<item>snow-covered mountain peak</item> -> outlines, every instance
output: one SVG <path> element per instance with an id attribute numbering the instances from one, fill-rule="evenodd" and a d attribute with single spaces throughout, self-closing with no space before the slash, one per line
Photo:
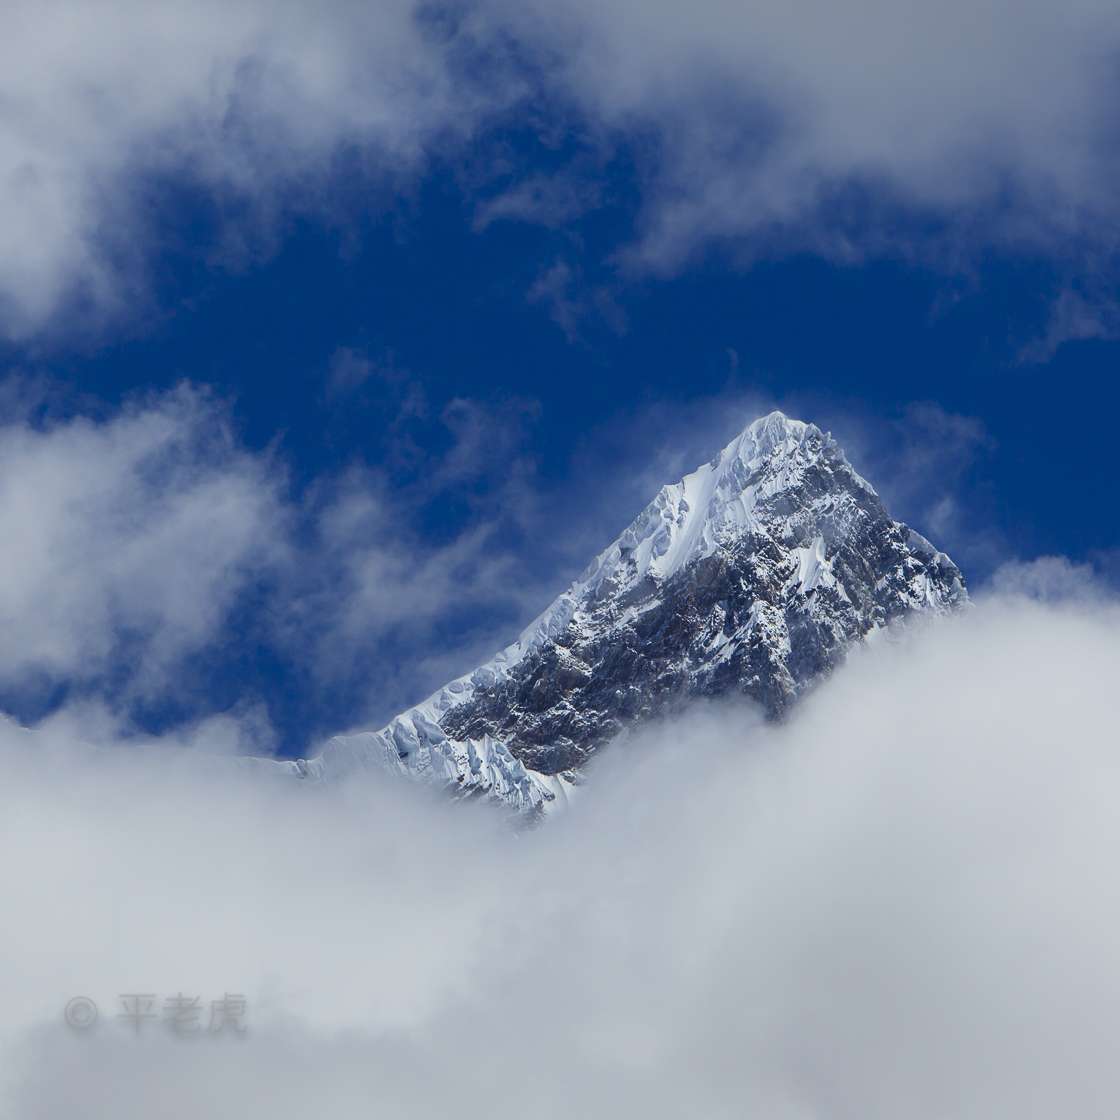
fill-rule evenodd
<path id="1" fill-rule="evenodd" d="M 869 490 L 871 486 L 854 471 L 831 434 L 823 431 L 814 424 L 791 418 L 779 410 L 775 410 L 753 421 L 712 459 L 710 466 L 728 478 L 728 487 L 732 488 L 743 477 L 736 468 L 744 467 L 752 474 L 767 466 L 776 470 L 783 462 L 803 456 L 809 458 L 827 452 L 844 464 L 858 482 Z"/>
<path id="2" fill-rule="evenodd" d="M 779 494 L 797 488 L 808 470 L 824 456 L 849 475 L 852 483 L 874 494 L 872 487 L 853 470 L 833 438 L 812 424 L 789 418 L 777 410 L 752 422 L 711 460 L 675 483 L 663 487 L 654 499 L 611 546 L 597 557 L 582 578 L 590 590 L 609 580 L 615 587 L 630 585 L 647 577 L 664 581 L 698 558 L 714 553 L 729 537 L 755 527 Z"/>
<path id="3" fill-rule="evenodd" d="M 819 434 L 819 430 L 814 425 L 788 417 L 778 409 L 753 421 L 729 444 L 716 457 L 716 461 L 725 461 L 730 458 L 738 458 L 746 462 L 767 457 L 775 450 L 790 442 L 797 443 L 804 439 L 810 429 Z"/>
<path id="4" fill-rule="evenodd" d="M 455 788 L 496 798 L 521 811 L 539 812 L 564 802 L 584 761 L 622 729 L 698 697 L 741 692 L 778 717 L 799 694 L 839 664 L 850 645 L 908 614 L 946 612 L 967 599 L 961 574 L 951 560 L 909 527 L 891 519 L 872 487 L 855 472 L 834 439 L 814 425 L 773 412 L 751 423 L 710 461 L 660 491 L 641 513 L 509 647 L 378 730 L 332 738 L 319 758 L 279 764 L 299 777 L 328 780 L 371 765 L 446 782 Z"/>

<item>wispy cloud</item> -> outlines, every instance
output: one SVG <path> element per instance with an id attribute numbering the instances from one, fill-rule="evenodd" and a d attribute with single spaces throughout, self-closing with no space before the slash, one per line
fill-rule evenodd
<path id="1" fill-rule="evenodd" d="M 1050 603 L 1108 604 L 1115 596 L 1118 585 L 1116 555 L 1098 556 L 1091 562 L 1076 563 L 1061 555 L 1047 555 L 1028 561 L 1014 560 L 1004 563 L 993 573 L 988 591 L 1008 599 L 1018 597 Z"/>
<path id="2" fill-rule="evenodd" d="M 587 328 L 603 325 L 616 334 L 623 333 L 627 324 L 625 314 L 607 286 L 588 283 L 583 276 L 580 267 L 560 258 L 540 274 L 527 293 L 528 300 L 545 308 L 570 342 L 575 342 L 583 338 Z"/>
<path id="3" fill-rule="evenodd" d="M 0 551 L 0 681 L 9 687 L 128 678 L 128 690 L 145 693 L 168 686 L 168 674 L 182 658 L 216 640 L 232 604 L 248 582 L 281 562 L 286 533 L 276 466 L 238 448 L 221 407 L 196 390 L 185 388 L 133 406 L 102 420 L 75 418 L 36 425 L 19 421 L 0 426 L 0 518 L 5 542 Z"/>
<path id="4" fill-rule="evenodd" d="M 854 463 L 877 489 L 894 517 L 906 521 L 952 555 L 968 570 L 975 566 L 987 570 L 1007 554 L 1007 545 L 993 525 L 984 523 L 980 500 L 973 492 L 970 505 L 962 501 L 962 494 L 975 470 L 996 450 L 996 441 L 979 417 L 951 412 L 931 400 L 908 403 L 895 416 L 873 420 L 857 415 L 837 416 L 837 434 Z"/>
<path id="5" fill-rule="evenodd" d="M 399 412 L 389 426 L 394 447 L 377 469 L 357 463 L 321 476 L 301 494 L 290 491 L 281 457 L 239 443 L 227 406 L 203 390 L 186 385 L 86 415 L 54 408 L 27 382 L 12 390 L 8 422 L 0 426 L 0 517 L 6 542 L 0 554 L 0 688 L 10 709 L 35 713 L 73 691 L 125 718 L 139 705 L 171 705 L 180 721 L 206 714 L 215 698 L 201 687 L 209 666 L 236 664 L 263 651 L 295 675 L 314 709 L 316 696 L 329 697 L 336 731 L 350 720 L 387 718 L 453 673 L 504 644 L 558 589 L 546 548 L 537 549 L 538 566 L 527 565 L 525 541 L 544 517 L 529 438 L 536 405 L 521 399 L 488 403 L 460 396 L 434 408 L 403 371 L 382 386 Z M 241 705 L 268 704 L 249 679 Z M 348 351 L 345 363 L 366 362 Z"/>
<path id="6" fill-rule="evenodd" d="M 1086 290 L 1084 285 L 1065 284 L 1051 302 L 1048 317 L 1042 334 L 1021 349 L 1019 356 L 1020 362 L 1046 364 L 1064 343 L 1089 340 L 1108 340 L 1120 337 L 1120 308 L 1108 284 L 1101 284 L 1098 276 L 1097 283 Z"/>

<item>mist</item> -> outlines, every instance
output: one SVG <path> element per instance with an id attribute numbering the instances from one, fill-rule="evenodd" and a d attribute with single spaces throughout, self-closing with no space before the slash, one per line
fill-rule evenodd
<path id="1" fill-rule="evenodd" d="M 81 724 L 65 713 L 32 733 L 9 726 L 3 733 L 3 1014 L 0 1018 L 3 1115 L 14 1118 L 332 1116 L 958 1117 L 1111 1116 L 1120 1083 L 1112 1048 L 1120 1023 L 1120 890 L 1113 864 L 1120 833 L 1114 690 L 1120 671 L 1117 606 L 1106 599 L 1044 604 L 1006 593 L 951 619 L 863 648 L 778 728 L 738 705 L 700 707 L 603 752 L 571 810 L 533 831 L 518 830 L 482 804 L 450 804 L 434 791 L 389 779 L 329 790 L 251 776 L 189 744 L 84 747 Z M 177 993 L 202 999 L 197 1033 L 175 1034 L 160 1010 Z M 231 992 L 244 997 L 243 1032 L 208 1030 L 210 1004 Z M 68 1027 L 62 1010 L 75 995 L 94 1000 L 101 1014 L 91 1029 Z M 154 994 L 154 1019 L 135 1024 L 119 1017 L 125 993 Z"/>

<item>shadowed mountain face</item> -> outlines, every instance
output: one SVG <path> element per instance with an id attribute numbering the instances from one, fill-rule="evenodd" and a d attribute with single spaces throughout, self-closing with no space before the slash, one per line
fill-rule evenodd
<path id="1" fill-rule="evenodd" d="M 967 599 L 958 567 L 919 535 L 891 518 L 873 489 L 854 471 L 833 439 L 815 427 L 774 413 L 755 422 L 709 463 L 662 491 L 617 540 L 507 650 L 398 717 L 381 731 L 333 738 L 318 759 L 283 765 L 306 777 L 328 779 L 373 763 L 448 782 L 462 790 L 496 796 L 519 809 L 544 810 L 563 797 L 579 768 L 597 748 L 637 721 L 668 712 L 691 698 L 741 694 L 756 700 L 771 717 L 780 717 L 801 692 L 836 666 L 853 643 L 910 613 L 944 613 Z"/>

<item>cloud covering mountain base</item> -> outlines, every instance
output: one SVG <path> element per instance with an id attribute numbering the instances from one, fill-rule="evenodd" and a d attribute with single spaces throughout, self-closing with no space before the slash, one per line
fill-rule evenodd
<path id="1" fill-rule="evenodd" d="M 4 971 L 2 1112 L 11 1118 L 93 1116 L 413 1116 L 886 1118 L 1112 1116 L 1120 1083 L 1113 1051 L 1120 1022 L 1120 885 L 1115 874 L 1120 778 L 1114 731 L 1120 612 L 1107 600 L 1046 605 L 1006 595 L 931 627 L 862 650 L 778 728 L 735 706 L 700 708 L 603 753 L 572 812 L 538 831 L 518 835 L 482 806 L 448 805 L 427 791 L 388 781 L 331 790 L 250 781 L 192 749 L 103 749 L 89 758 L 74 718 L 64 713 L 32 735 L 13 729 L 2 732 L 4 861 L 0 881 L 9 914 L 0 932 Z M 174 1038 L 158 1019 L 137 1033 L 114 1019 L 122 992 L 247 997 L 247 1035 Z M 103 1015 L 95 1028 L 78 1033 L 63 1025 L 62 1007 L 75 994 L 96 999 Z"/>

